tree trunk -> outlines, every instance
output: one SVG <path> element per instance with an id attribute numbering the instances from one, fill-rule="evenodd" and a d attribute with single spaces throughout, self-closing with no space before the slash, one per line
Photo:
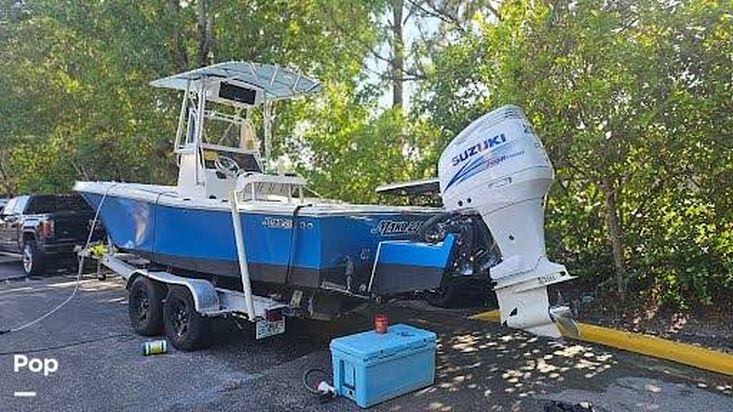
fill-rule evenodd
<path id="1" fill-rule="evenodd" d="M 211 55 L 214 41 L 213 36 L 213 14 L 210 8 L 210 3 L 206 0 L 197 0 L 197 23 L 199 35 L 199 46 L 197 56 L 197 62 L 199 67 L 205 66 L 210 64 Z"/>
<path id="2" fill-rule="evenodd" d="M 185 40 L 182 35 L 180 29 L 180 0 L 169 0 L 167 4 L 170 13 L 174 18 L 174 24 L 172 32 L 171 50 L 176 68 L 180 73 L 189 69 L 188 58 L 188 54 L 186 50 Z"/>
<path id="3" fill-rule="evenodd" d="M 403 23 L 402 25 L 403 13 L 403 0 L 392 0 L 393 23 L 392 25 L 393 35 L 392 48 L 393 52 L 392 65 L 392 78 L 393 100 L 392 107 L 402 106 L 403 102 L 403 88 L 404 64 Z"/>
<path id="4" fill-rule="evenodd" d="M 618 208 L 616 196 L 616 191 L 606 179 L 601 182 L 601 187 L 604 192 L 605 198 L 605 217 L 607 228 L 608 237 L 611 244 L 614 262 L 616 283 L 617 292 L 621 301 L 625 301 L 626 297 L 626 270 L 623 240 L 623 232 L 618 215 Z"/>

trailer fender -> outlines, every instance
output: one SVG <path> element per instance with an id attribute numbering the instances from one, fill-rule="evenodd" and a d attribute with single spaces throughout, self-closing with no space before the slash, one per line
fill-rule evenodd
<path id="1" fill-rule="evenodd" d="M 127 289 L 138 276 L 145 276 L 166 285 L 177 285 L 186 287 L 192 295 L 196 311 L 204 316 L 209 316 L 220 313 L 221 309 L 221 304 L 216 289 L 212 283 L 206 280 L 180 277 L 166 272 L 152 272 L 144 270 L 137 270 L 132 273 L 128 279 L 126 287 Z"/>

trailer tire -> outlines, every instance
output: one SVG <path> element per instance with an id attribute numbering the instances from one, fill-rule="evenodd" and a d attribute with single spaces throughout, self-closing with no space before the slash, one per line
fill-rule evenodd
<path id="1" fill-rule="evenodd" d="M 128 296 L 128 312 L 132 328 L 137 333 L 144 336 L 152 336 L 157 335 L 163 330 L 163 300 L 165 296 L 165 288 L 158 283 L 144 276 L 138 276 L 133 282 L 129 289 Z"/>
<path id="2" fill-rule="evenodd" d="M 164 320 L 166 336 L 176 349 L 188 351 L 204 348 L 209 345 L 210 341 L 211 324 L 210 320 L 200 315 L 196 310 L 192 295 L 187 288 L 179 286 L 170 286 L 164 306 Z"/>

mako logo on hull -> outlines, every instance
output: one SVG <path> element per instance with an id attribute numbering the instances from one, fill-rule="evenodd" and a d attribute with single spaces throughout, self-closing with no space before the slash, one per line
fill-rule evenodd
<path id="1" fill-rule="evenodd" d="M 268 228 L 273 229 L 293 229 L 293 219 L 285 218 L 279 218 L 265 217 L 262 221 L 262 225 Z M 314 225 L 312 222 L 304 221 L 300 221 L 295 224 L 296 229 L 312 229 Z"/>
<path id="2" fill-rule="evenodd" d="M 414 234 L 419 230 L 423 223 L 423 221 L 402 221 L 380 220 L 377 226 L 371 229 L 372 234 L 380 234 L 381 236 Z"/>
<path id="3" fill-rule="evenodd" d="M 460 154 L 452 158 L 452 166 L 455 166 L 484 151 L 492 148 L 498 146 L 507 141 L 507 139 L 504 133 L 495 136 L 487 139 L 466 149 Z"/>

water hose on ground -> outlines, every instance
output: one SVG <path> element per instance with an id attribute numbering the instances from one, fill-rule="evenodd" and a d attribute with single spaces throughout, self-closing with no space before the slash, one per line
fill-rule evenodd
<path id="1" fill-rule="evenodd" d="M 307 391 L 319 396 L 321 403 L 327 402 L 336 398 L 335 388 L 325 381 L 321 381 L 317 387 L 314 387 L 309 384 L 309 379 L 312 374 L 319 373 L 325 377 L 329 374 L 323 369 L 317 367 L 308 369 L 303 375 L 302 380 L 303 385 Z"/>

